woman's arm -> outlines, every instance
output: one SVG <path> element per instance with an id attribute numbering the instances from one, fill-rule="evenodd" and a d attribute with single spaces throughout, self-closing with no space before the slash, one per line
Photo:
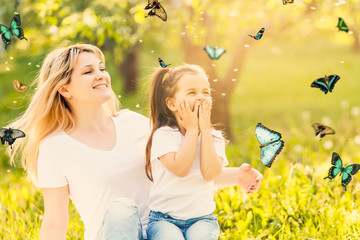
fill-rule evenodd
<path id="1" fill-rule="evenodd" d="M 249 194 L 258 191 L 261 185 L 261 181 L 263 178 L 262 174 L 250 165 L 245 163 L 238 167 L 224 167 L 221 173 L 215 180 L 215 187 L 222 187 L 239 186 L 245 191 Z"/>
<path id="2" fill-rule="evenodd" d="M 68 184 L 67 186 L 56 188 L 42 188 L 42 190 L 44 201 L 44 214 L 41 226 L 39 240 L 49 240 L 47 239 L 56 240 L 64 240 L 66 237 L 68 222 L 69 193 Z"/>

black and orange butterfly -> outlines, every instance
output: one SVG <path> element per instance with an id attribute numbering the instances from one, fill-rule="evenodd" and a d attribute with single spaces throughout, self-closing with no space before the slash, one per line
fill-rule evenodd
<path id="1" fill-rule="evenodd" d="M 15 90 L 20 93 L 23 93 L 28 90 L 28 86 L 25 84 L 24 84 L 17 80 L 14 80 L 13 82 L 13 86 L 14 90 Z"/>
<path id="2" fill-rule="evenodd" d="M 22 138 L 26 136 L 24 132 L 20 130 L 16 129 L 8 128 L 1 128 L 0 131 L 0 136 L 1 142 L 4 146 L 6 140 L 12 149 L 12 144 L 14 143 L 17 138 Z"/>
<path id="3" fill-rule="evenodd" d="M 148 4 L 144 9 L 146 10 L 151 9 L 148 13 L 146 17 L 157 16 L 164 21 L 168 20 L 167 19 L 167 15 L 165 10 L 157 0 L 148 0 Z"/>
<path id="4" fill-rule="evenodd" d="M 335 131 L 331 128 L 327 126 L 323 125 L 319 123 L 313 123 L 312 126 L 315 132 L 315 136 L 318 136 L 319 134 L 320 140 L 327 135 L 331 134 L 335 134 Z"/>

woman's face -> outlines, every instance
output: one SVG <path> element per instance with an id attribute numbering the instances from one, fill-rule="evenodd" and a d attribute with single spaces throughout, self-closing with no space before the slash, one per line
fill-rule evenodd
<path id="1" fill-rule="evenodd" d="M 79 54 L 71 75 L 71 79 L 70 83 L 65 86 L 67 89 L 71 98 L 70 102 L 73 103 L 79 102 L 86 103 L 104 103 L 111 98 L 111 80 L 110 76 L 106 70 L 103 62 L 93 53 L 83 52 Z"/>

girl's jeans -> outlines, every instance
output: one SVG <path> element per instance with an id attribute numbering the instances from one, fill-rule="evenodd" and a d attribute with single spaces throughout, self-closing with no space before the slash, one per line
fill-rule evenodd
<path id="1" fill-rule="evenodd" d="M 148 240 L 213 240 L 217 240 L 220 234 L 220 230 L 218 222 L 216 217 L 212 214 L 206 215 L 201 217 L 184 220 L 175 219 L 166 214 L 159 212 L 155 212 L 151 211 L 150 213 L 149 224 L 147 230 L 147 236 Z"/>
<path id="2" fill-rule="evenodd" d="M 106 212 L 101 226 L 97 235 L 96 240 L 143 240 L 142 229 L 139 215 L 138 210 L 136 204 L 132 200 L 125 198 L 122 198 L 115 200 L 111 203 Z"/>

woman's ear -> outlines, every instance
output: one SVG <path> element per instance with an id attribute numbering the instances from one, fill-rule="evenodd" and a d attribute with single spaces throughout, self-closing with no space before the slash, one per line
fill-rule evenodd
<path id="1" fill-rule="evenodd" d="M 176 100 L 170 97 L 169 96 L 166 100 L 166 106 L 173 112 L 177 111 L 176 110 L 175 101 Z"/>
<path id="2" fill-rule="evenodd" d="M 60 86 L 58 89 L 58 91 L 63 97 L 71 99 L 71 97 L 70 93 L 66 87 L 64 86 Z"/>

